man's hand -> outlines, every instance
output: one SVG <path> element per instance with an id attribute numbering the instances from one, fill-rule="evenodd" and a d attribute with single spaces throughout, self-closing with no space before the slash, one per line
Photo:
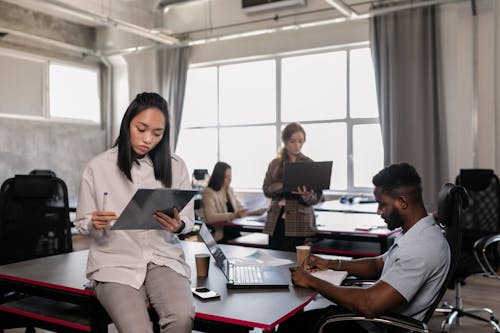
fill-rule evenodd
<path id="1" fill-rule="evenodd" d="M 308 272 L 303 268 L 299 266 L 300 267 L 296 267 L 290 268 L 292 282 L 294 285 L 306 288 L 310 288 L 310 280 L 313 278 L 309 272 Z"/>
<path id="2" fill-rule="evenodd" d="M 174 217 L 172 218 L 160 211 L 157 212 L 153 214 L 154 219 L 160 224 L 162 225 L 164 229 L 168 231 L 173 233 L 177 233 L 181 232 L 184 224 L 181 220 L 179 213 L 177 209 L 178 208 L 173 208 Z"/>
<path id="3" fill-rule="evenodd" d="M 104 229 L 110 222 L 118 219 L 118 217 L 115 212 L 107 211 L 96 211 L 92 213 L 92 224 L 95 229 L 98 230 Z"/>
<path id="4" fill-rule="evenodd" d="M 304 262 L 304 269 L 314 272 L 315 271 L 326 270 L 329 268 L 328 264 L 328 260 L 322 258 L 314 255 L 309 255 Z"/>

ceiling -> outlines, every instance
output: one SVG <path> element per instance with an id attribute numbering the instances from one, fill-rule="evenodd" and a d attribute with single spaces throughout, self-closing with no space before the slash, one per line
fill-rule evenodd
<path id="1" fill-rule="evenodd" d="M 305 28 L 312 26 L 327 25 L 353 20 L 365 19 L 371 16 L 404 9 L 464 0 L 302 0 L 305 4 L 258 12 L 249 14 L 243 11 L 241 0 L 43 0 L 0 0 L 0 2 L 7 2 L 38 12 L 90 27 L 104 27 L 120 30 L 139 37 L 137 46 L 154 44 L 175 46 L 200 44 L 255 35 Z M 372 9 L 373 5 L 382 5 L 383 8 Z"/>

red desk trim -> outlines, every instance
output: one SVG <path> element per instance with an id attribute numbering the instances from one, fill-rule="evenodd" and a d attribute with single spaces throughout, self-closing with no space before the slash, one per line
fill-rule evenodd
<path id="1" fill-rule="evenodd" d="M 302 304 L 274 322 L 268 325 L 256 322 L 234 319 L 202 313 L 196 313 L 195 317 L 198 318 L 203 319 L 230 324 L 241 326 L 256 328 L 260 328 L 266 330 L 274 329 L 276 326 L 292 316 L 301 310 L 315 298 L 318 292 L 315 292 Z"/>
<path id="2" fill-rule="evenodd" d="M 91 327 L 78 324 L 55 318 L 29 312 L 11 308 L 6 306 L 0 305 L 0 310 L 17 315 L 43 321 L 48 322 L 67 327 L 80 330 L 82 331 L 91 332 Z"/>
<path id="3" fill-rule="evenodd" d="M 34 280 L 8 275 L 0 274 L 0 279 L 24 283 L 31 285 L 39 286 L 52 289 L 57 290 L 65 291 L 82 295 L 95 297 L 94 292 L 90 290 L 80 289 L 68 287 L 61 286 L 56 284 L 46 283 Z"/>

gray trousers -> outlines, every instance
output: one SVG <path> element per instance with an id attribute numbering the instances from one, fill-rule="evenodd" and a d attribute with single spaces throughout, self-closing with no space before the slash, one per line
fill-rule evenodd
<path id="1" fill-rule="evenodd" d="M 95 294 L 111 318 L 120 333 L 153 333 L 152 327 L 147 309 L 149 303 L 153 306 L 159 317 L 159 324 L 162 333 L 186 333 L 191 332 L 195 313 L 189 280 L 168 267 L 160 266 L 150 263 L 148 266 L 144 285 L 138 290 L 120 283 L 106 282 L 97 282 L 95 288 Z"/>

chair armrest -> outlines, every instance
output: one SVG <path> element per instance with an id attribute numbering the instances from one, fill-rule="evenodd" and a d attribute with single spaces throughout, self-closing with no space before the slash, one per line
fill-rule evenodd
<path id="1" fill-rule="evenodd" d="M 478 262 L 485 274 L 485 275 L 489 277 L 500 278 L 496 272 L 495 268 L 490 263 L 486 254 L 486 249 L 492 244 L 500 242 L 500 233 L 495 235 L 489 235 L 479 238 L 474 244 L 474 252 L 473 252 L 477 262 Z"/>
<path id="2" fill-rule="evenodd" d="M 423 333 L 428 333 L 429 331 L 426 324 L 413 318 L 395 313 L 389 313 L 371 318 L 345 310 L 341 308 L 336 308 L 322 317 L 318 324 L 318 332 L 322 333 L 326 325 L 337 322 L 350 321 L 368 321 L 389 326 L 400 328 L 414 332 Z"/>
<path id="3" fill-rule="evenodd" d="M 376 281 L 374 280 L 364 279 L 360 279 L 353 276 L 348 276 L 342 283 L 341 285 L 344 286 L 352 286 L 365 287 L 369 287 L 373 285 Z"/>

